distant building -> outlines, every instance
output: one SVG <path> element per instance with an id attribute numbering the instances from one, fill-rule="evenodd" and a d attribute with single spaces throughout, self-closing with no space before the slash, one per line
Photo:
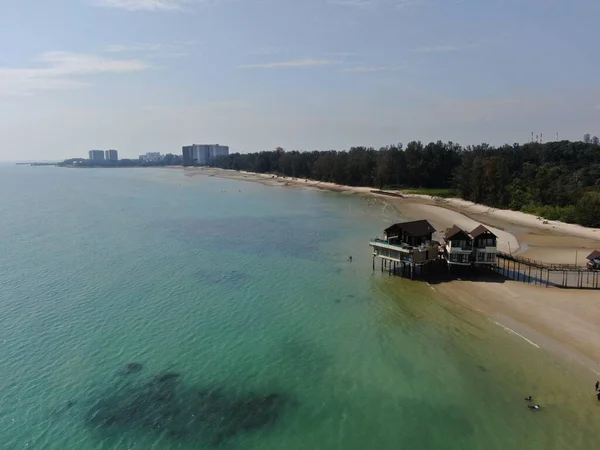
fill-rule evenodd
<path id="1" fill-rule="evenodd" d="M 138 156 L 141 161 L 152 162 L 158 162 L 162 160 L 163 159 L 163 155 L 162 155 L 158 152 L 147 152 L 146 154 Z"/>
<path id="2" fill-rule="evenodd" d="M 114 161 L 118 161 L 118 154 L 117 150 L 111 149 L 105 151 L 105 159 L 107 160 Z"/>
<path id="3" fill-rule="evenodd" d="M 105 159 L 105 152 L 102 150 L 90 150 L 89 153 L 89 159 L 95 161 L 104 161 Z"/>
<path id="4" fill-rule="evenodd" d="M 185 166 L 196 166 L 194 165 L 203 166 L 208 165 L 209 162 L 215 158 L 229 155 L 229 147 L 216 144 L 217 145 L 197 145 L 185 146 L 182 148 L 183 164 Z"/>

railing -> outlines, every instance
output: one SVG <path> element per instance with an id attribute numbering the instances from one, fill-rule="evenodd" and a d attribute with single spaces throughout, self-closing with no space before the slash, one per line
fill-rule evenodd
<path id="1" fill-rule="evenodd" d="M 497 262 L 492 269 L 499 273 L 505 277 L 513 280 L 549 286 L 554 286 L 564 288 L 589 289 L 600 289 L 600 272 L 596 271 L 592 271 L 581 266 L 577 266 L 573 264 L 552 264 L 499 252 L 497 254 Z"/>
<path id="2" fill-rule="evenodd" d="M 473 250 L 473 248 L 469 247 L 453 247 L 453 246 L 448 248 L 451 253 L 454 252 L 472 252 Z"/>
<path id="3" fill-rule="evenodd" d="M 584 269 L 584 267 L 573 264 L 558 264 L 548 263 L 540 261 L 518 256 L 511 255 L 503 252 L 498 251 L 496 256 L 504 259 L 517 262 L 541 269 L 544 269 L 552 271 L 579 271 Z"/>
<path id="4" fill-rule="evenodd" d="M 373 242 L 391 246 L 396 247 L 400 249 L 409 251 L 412 250 L 417 249 L 417 248 L 401 242 L 399 243 L 390 243 L 389 240 L 386 240 L 378 238 L 374 238 L 370 241 Z"/>

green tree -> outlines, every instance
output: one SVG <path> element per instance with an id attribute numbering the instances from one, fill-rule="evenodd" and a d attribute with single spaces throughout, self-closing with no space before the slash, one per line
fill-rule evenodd
<path id="1" fill-rule="evenodd" d="M 582 225 L 590 227 L 600 227 L 600 192 L 587 192 L 581 196 L 581 197 L 577 203 L 575 211 L 577 221 Z"/>

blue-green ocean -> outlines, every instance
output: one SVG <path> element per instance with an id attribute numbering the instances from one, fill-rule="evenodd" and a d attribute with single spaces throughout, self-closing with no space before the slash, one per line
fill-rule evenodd
<path id="1" fill-rule="evenodd" d="M 294 450 L 433 449 L 599 449 L 600 406 L 593 394 L 593 380 L 585 386 L 552 356 L 476 315 L 447 302 L 427 285 L 373 272 L 368 240 L 389 223 L 403 217 L 381 201 L 353 195 L 274 187 L 204 176 L 187 176 L 181 169 L 63 169 L 51 167 L 0 167 L 0 449 L 9 449 L 284 449 Z M 527 410 L 523 397 L 531 394 L 543 404 L 541 412 Z"/>

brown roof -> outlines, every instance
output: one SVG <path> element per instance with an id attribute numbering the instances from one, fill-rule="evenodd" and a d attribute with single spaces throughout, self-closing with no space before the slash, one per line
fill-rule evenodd
<path id="1" fill-rule="evenodd" d="M 445 240 L 449 240 L 455 236 L 462 233 L 462 234 L 468 238 L 469 237 L 467 233 L 456 225 L 453 225 L 453 227 L 447 230 L 444 237 Z"/>
<path id="2" fill-rule="evenodd" d="M 598 258 L 600 258 L 600 251 L 596 250 L 589 255 L 587 257 L 588 260 L 592 260 Z"/>
<path id="3" fill-rule="evenodd" d="M 419 220 L 415 221 L 401 223 L 397 223 L 389 227 L 385 230 L 386 232 L 391 229 L 395 227 L 399 227 L 408 235 L 415 237 L 419 237 L 428 235 L 428 234 L 436 232 L 435 228 L 426 220 Z"/>
<path id="4" fill-rule="evenodd" d="M 474 239 L 485 233 L 487 233 L 491 234 L 495 236 L 491 231 L 484 226 L 480 225 L 477 227 L 469 233 L 473 239 Z"/>

